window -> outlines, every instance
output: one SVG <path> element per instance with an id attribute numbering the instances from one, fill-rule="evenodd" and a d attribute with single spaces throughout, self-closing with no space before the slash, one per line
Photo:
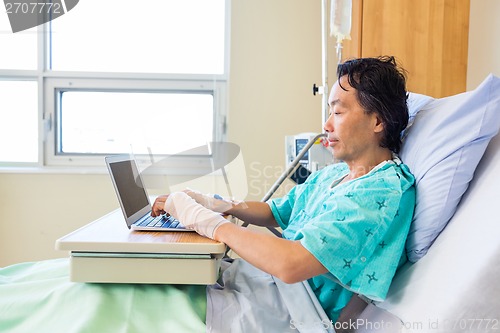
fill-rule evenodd
<path id="1" fill-rule="evenodd" d="M 60 102 L 58 118 L 61 124 L 57 138 L 58 150 L 61 154 L 87 153 L 92 154 L 126 153 L 132 150 L 139 154 L 146 154 L 150 152 L 163 155 L 170 155 L 185 151 L 191 148 L 204 145 L 212 140 L 213 116 L 213 96 L 209 94 L 174 92 L 151 92 L 145 93 L 115 92 L 63 91 L 59 92 Z"/>
<path id="2" fill-rule="evenodd" d="M 85 0 L 62 16 L 44 25 L 14 34 L 10 30 L 7 16 L 0 18 L 0 42 L 10 47 L 11 52 L 3 52 L 0 56 L 0 112 L 7 121 L 2 123 L 2 140 L 11 144 L 0 150 L 0 165 L 77 166 L 104 166 L 103 155 L 122 153 L 170 155 L 174 154 L 190 155 L 190 151 L 211 141 L 225 141 L 225 131 L 229 42 L 229 15 L 228 0 L 146 0 L 141 2 L 126 0 Z"/>
<path id="3" fill-rule="evenodd" d="M 51 22 L 52 69 L 70 71 L 166 73 L 212 74 L 224 74 L 225 1 L 221 0 L 151 0 L 139 1 L 107 0 L 87 0 L 80 2 L 76 8 L 65 16 Z"/>
<path id="4" fill-rule="evenodd" d="M 35 70 L 37 67 L 37 37 L 36 30 L 13 34 L 10 27 L 8 17 L 3 10 L 0 17 L 0 45 L 2 45 L 2 52 L 0 52 L 0 69 L 6 70 L 17 69 Z"/>
<path id="5" fill-rule="evenodd" d="M 19 162 L 34 163 L 38 162 L 38 127 L 37 104 L 37 83 L 32 81 L 0 81 L 0 102 L 2 106 L 0 109 L 0 116 L 2 120 L 0 124 L 0 156 L 2 156 L 2 161 L 13 163 Z M 10 144 L 15 141 L 15 144 Z"/>

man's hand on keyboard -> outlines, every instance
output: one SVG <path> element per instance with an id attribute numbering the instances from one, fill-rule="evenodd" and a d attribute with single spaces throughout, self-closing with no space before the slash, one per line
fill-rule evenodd
<path id="1" fill-rule="evenodd" d="M 153 203 L 151 211 L 151 215 L 154 217 L 159 216 L 165 214 L 165 210 L 164 209 L 165 203 L 169 195 L 161 195 L 156 198 L 154 203 Z"/>

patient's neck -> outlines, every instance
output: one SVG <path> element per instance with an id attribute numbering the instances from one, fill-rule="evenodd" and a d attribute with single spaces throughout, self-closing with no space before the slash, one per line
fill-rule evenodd
<path id="1" fill-rule="evenodd" d="M 349 161 L 345 161 L 349 168 L 349 174 L 344 178 L 343 182 L 357 178 L 362 176 L 370 172 L 374 168 L 384 161 L 392 160 L 393 156 L 391 151 L 388 149 L 380 147 L 380 148 L 373 152 L 368 153 L 357 159 Z"/>

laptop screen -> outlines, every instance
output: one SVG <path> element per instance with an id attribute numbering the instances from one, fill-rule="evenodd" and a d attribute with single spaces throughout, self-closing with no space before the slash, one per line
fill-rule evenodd
<path id="1" fill-rule="evenodd" d="M 127 217 L 128 218 L 142 209 L 146 206 L 150 205 L 135 163 L 133 160 L 127 160 L 123 161 L 109 163 L 110 169 L 123 205 L 123 208 Z"/>

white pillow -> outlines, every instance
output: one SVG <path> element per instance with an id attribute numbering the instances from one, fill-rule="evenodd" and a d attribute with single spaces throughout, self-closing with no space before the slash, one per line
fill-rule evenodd
<path id="1" fill-rule="evenodd" d="M 410 168 L 416 179 L 416 207 L 406 246 L 407 255 L 410 261 L 415 262 L 425 255 L 434 241 L 452 217 L 462 196 L 466 190 L 477 166 L 491 138 L 498 132 L 500 125 L 500 79 L 490 74 L 475 90 L 441 99 L 434 99 L 424 95 L 410 94 L 408 103 L 410 111 L 410 127 L 403 133 L 403 142 L 400 157 Z"/>
<path id="2" fill-rule="evenodd" d="M 409 92 L 407 101 L 409 116 L 408 124 L 406 128 L 402 133 L 402 138 L 404 139 L 410 127 L 412 126 L 416 116 L 420 110 L 426 106 L 429 103 L 435 99 L 429 96 L 412 92 Z"/>

